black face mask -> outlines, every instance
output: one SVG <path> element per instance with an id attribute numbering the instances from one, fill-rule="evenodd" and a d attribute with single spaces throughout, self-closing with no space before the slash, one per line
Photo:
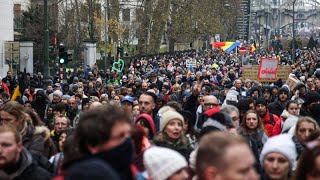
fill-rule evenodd
<path id="1" fill-rule="evenodd" d="M 130 166 L 133 162 L 133 158 L 134 150 L 133 143 L 131 138 L 127 138 L 123 143 L 116 147 L 110 150 L 99 153 L 97 156 L 107 161 L 113 168 L 119 172 L 124 170 L 127 168 L 131 169 L 130 168 Z"/>
<path id="2" fill-rule="evenodd" d="M 320 113 L 320 104 L 314 104 L 310 106 L 309 109 L 313 117 L 318 116 Z"/>
<path id="3" fill-rule="evenodd" d="M 48 112 L 47 117 L 48 120 L 52 120 L 54 115 L 53 113 L 49 113 Z"/>

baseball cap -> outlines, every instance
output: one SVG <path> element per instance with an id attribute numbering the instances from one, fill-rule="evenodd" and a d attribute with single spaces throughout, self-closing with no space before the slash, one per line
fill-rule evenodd
<path id="1" fill-rule="evenodd" d="M 61 86 L 60 83 L 56 83 L 55 82 L 54 87 L 60 87 Z"/>
<path id="2" fill-rule="evenodd" d="M 133 97 L 126 95 L 128 96 L 126 96 L 122 98 L 122 102 L 129 101 L 127 102 L 133 103 Z"/>

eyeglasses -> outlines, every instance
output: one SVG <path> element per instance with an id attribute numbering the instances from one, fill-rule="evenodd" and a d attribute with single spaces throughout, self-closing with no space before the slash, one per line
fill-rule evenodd
<path id="1" fill-rule="evenodd" d="M 211 107 L 215 107 L 219 106 L 219 104 L 211 103 L 204 103 L 204 106 Z"/>

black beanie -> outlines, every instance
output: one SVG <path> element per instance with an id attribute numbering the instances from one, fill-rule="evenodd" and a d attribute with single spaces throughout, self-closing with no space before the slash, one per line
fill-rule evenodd
<path id="1" fill-rule="evenodd" d="M 265 106 L 267 106 L 267 104 L 265 100 L 266 99 L 261 98 L 257 98 L 255 105 L 256 103 L 256 105 L 261 104 Z"/>
<path id="2" fill-rule="evenodd" d="M 279 95 L 284 92 L 289 96 L 289 92 L 290 93 L 287 87 L 281 87 L 278 92 L 278 96 Z"/>
<path id="3" fill-rule="evenodd" d="M 311 92 L 307 92 L 305 96 L 305 100 L 304 104 L 308 105 L 312 103 L 320 101 L 320 95 L 319 93 L 314 91 L 309 91 Z"/>

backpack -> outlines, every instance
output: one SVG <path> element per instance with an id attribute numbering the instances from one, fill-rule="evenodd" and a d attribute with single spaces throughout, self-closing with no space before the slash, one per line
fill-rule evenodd
<path id="1" fill-rule="evenodd" d="M 277 123 L 274 121 L 274 119 L 273 115 L 275 114 L 269 113 L 270 118 L 268 122 L 265 123 L 270 124 L 273 126 Z"/>

